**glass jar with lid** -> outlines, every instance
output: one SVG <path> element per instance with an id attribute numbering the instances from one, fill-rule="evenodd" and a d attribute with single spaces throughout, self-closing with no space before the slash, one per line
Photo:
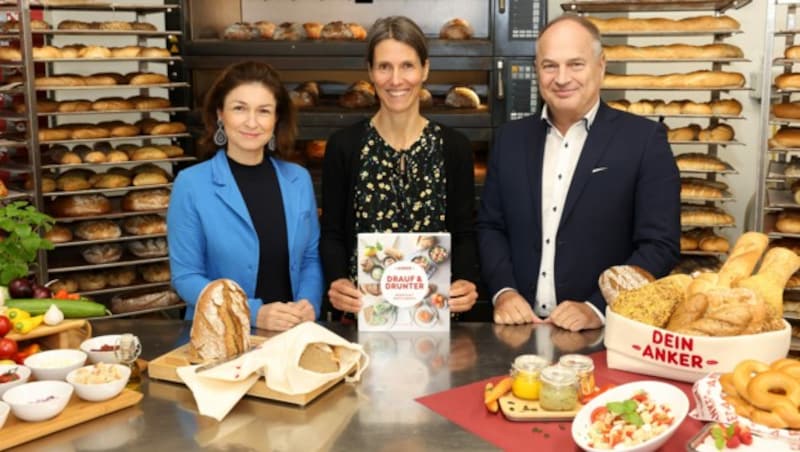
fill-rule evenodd
<path id="1" fill-rule="evenodd" d="M 579 397 L 585 397 L 593 394 L 596 388 L 594 373 L 594 364 L 592 359 L 586 355 L 574 354 L 562 355 L 559 361 L 559 366 L 569 368 L 575 371 L 578 377 L 579 385 Z"/>
<path id="2" fill-rule="evenodd" d="M 541 370 L 550 365 L 549 360 L 538 355 L 528 354 L 518 356 L 514 361 L 511 368 L 512 386 L 511 390 L 514 395 L 520 399 L 533 400 L 538 400 L 541 386 L 540 377 Z"/>
<path id="3" fill-rule="evenodd" d="M 576 408 L 578 401 L 578 377 L 575 371 L 569 368 L 558 366 L 549 366 L 541 371 L 540 378 L 541 382 L 541 386 L 539 402 L 541 409 L 548 411 L 570 411 Z"/>

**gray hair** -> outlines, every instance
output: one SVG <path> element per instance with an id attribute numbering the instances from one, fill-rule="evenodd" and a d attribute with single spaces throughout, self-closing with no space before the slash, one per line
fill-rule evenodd
<path id="1" fill-rule="evenodd" d="M 596 25 L 586 18 L 585 17 L 572 14 L 564 14 L 549 22 L 539 33 L 539 38 L 549 29 L 556 24 L 565 21 L 571 21 L 581 26 L 590 34 L 592 41 L 591 45 L 595 56 L 599 57 L 603 51 L 600 32 Z M 538 52 L 539 40 L 537 40 L 537 56 Z"/>

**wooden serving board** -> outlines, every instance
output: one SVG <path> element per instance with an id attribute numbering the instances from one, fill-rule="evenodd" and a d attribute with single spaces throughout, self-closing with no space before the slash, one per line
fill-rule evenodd
<path id="1" fill-rule="evenodd" d="M 6 336 L 18 342 L 23 341 L 37 339 L 43 347 L 48 349 L 65 348 L 78 348 L 82 341 L 91 337 L 91 325 L 86 319 L 66 319 L 56 325 L 52 326 L 42 324 L 32 330 L 26 334 L 20 334 L 12 332 Z"/>
<path id="2" fill-rule="evenodd" d="M 124 388 L 122 392 L 113 399 L 101 402 L 90 402 L 79 399 L 75 393 L 66 408 L 57 416 L 48 420 L 37 422 L 30 422 L 19 420 L 10 412 L 5 424 L 0 430 L 0 442 L 3 448 L 16 446 L 50 434 L 137 404 L 143 397 L 142 393 Z"/>
<path id="3" fill-rule="evenodd" d="M 148 364 L 148 375 L 154 379 L 164 380 L 183 384 L 183 380 L 177 374 L 177 368 L 194 364 L 189 353 L 189 344 L 186 344 L 152 360 Z M 273 390 L 267 387 L 263 377 L 254 384 L 246 394 L 252 396 L 264 399 L 278 401 L 303 406 L 309 403 L 344 379 L 345 376 L 332 380 L 311 392 L 297 395 L 291 395 Z M 267 339 L 253 335 L 250 340 L 254 344 L 260 343 Z"/>
<path id="4" fill-rule="evenodd" d="M 582 407 L 579 402 L 573 411 L 547 411 L 540 408 L 539 401 L 533 401 L 518 398 L 510 392 L 499 399 L 500 408 L 506 418 L 511 421 L 531 422 L 544 421 L 563 421 L 573 419 Z"/>

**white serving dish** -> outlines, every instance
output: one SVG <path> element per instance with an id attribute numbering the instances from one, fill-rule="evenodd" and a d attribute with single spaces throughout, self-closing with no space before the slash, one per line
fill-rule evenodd
<path id="1" fill-rule="evenodd" d="M 86 353 L 90 362 L 95 363 L 100 362 L 114 364 L 120 362 L 114 351 L 94 351 L 99 349 L 104 345 L 118 346 L 120 335 L 115 334 L 113 335 L 106 335 L 89 338 L 80 344 L 80 350 Z"/>
<path id="2" fill-rule="evenodd" d="M 580 448 L 588 452 L 596 452 L 600 450 L 588 446 L 591 422 L 590 417 L 595 408 L 605 405 L 609 402 L 622 401 L 630 398 L 642 389 L 648 393 L 651 400 L 658 404 L 664 404 L 669 407 L 674 417 L 674 421 L 670 427 L 659 435 L 643 443 L 627 448 L 614 448 L 614 452 L 646 452 L 658 450 L 674 433 L 684 420 L 689 411 L 689 401 L 683 391 L 673 385 L 663 382 L 643 380 L 629 383 L 613 388 L 599 395 L 582 407 L 575 417 L 572 426 L 572 435 L 575 442 Z"/>
<path id="3" fill-rule="evenodd" d="M 49 380 L 64 380 L 69 372 L 82 366 L 86 363 L 87 355 L 82 350 L 69 349 L 57 349 L 40 352 L 25 358 L 24 365 L 30 368 L 35 378 L 40 381 Z"/>
<path id="4" fill-rule="evenodd" d="M 694 382 L 712 372 L 731 372 L 740 361 L 748 359 L 755 359 L 766 362 L 771 362 L 787 356 L 791 341 L 791 327 L 784 319 L 784 328 L 780 330 L 756 334 L 722 337 L 689 336 L 658 328 L 627 318 L 607 308 L 604 344 L 607 351 L 607 364 L 609 368 L 622 370 L 681 381 Z"/>
<path id="5" fill-rule="evenodd" d="M 12 365 L 0 365 L 0 374 L 4 374 L 10 370 L 15 369 L 20 378 L 17 380 L 5 383 L 0 383 L 0 397 L 8 390 L 16 386 L 23 384 L 29 380 L 31 374 L 31 370 L 25 366 L 16 364 Z"/>
<path id="6" fill-rule="evenodd" d="M 94 365 L 90 366 L 86 366 L 72 371 L 66 376 L 66 381 L 73 386 L 78 397 L 84 400 L 95 402 L 107 400 L 117 396 L 125 387 L 131 375 L 131 371 L 129 367 L 119 364 L 110 364 L 117 369 L 122 377 L 105 383 L 97 383 L 83 384 L 76 381 L 78 373 L 81 369 L 87 369 L 95 367 Z"/>
<path id="7" fill-rule="evenodd" d="M 18 419 L 31 422 L 46 420 L 54 417 L 61 413 L 69 402 L 73 392 L 73 386 L 63 381 L 39 381 L 28 383 L 12 388 L 3 395 L 3 401 L 10 405 L 11 411 Z"/>
<path id="8" fill-rule="evenodd" d="M 8 415 L 10 411 L 10 407 L 7 403 L 0 401 L 0 430 L 3 427 L 8 417 Z"/>

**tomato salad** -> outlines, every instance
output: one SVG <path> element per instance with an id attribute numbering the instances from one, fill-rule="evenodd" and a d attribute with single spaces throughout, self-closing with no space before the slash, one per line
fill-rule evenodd
<path id="1" fill-rule="evenodd" d="M 597 408 L 590 414 L 591 424 L 589 431 L 589 446 L 598 449 L 608 450 L 624 448 L 639 444 L 654 438 L 668 429 L 674 423 L 674 417 L 669 407 L 664 404 L 658 404 L 651 400 L 645 391 L 639 391 L 629 399 L 621 401 L 611 402 Z"/>

